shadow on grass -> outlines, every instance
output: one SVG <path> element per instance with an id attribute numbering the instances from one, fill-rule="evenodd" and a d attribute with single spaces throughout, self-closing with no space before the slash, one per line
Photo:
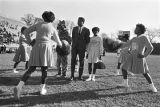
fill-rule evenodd
<path id="1" fill-rule="evenodd" d="M 0 74 L 3 73 L 5 73 L 7 70 L 8 72 L 12 70 L 13 69 L 0 69 Z"/>
<path id="2" fill-rule="evenodd" d="M 13 73 L 13 70 L 12 72 L 13 69 L 0 69 L 0 75 L 5 74 L 6 75 L 8 73 Z M 17 69 L 17 71 L 18 71 L 22 72 L 26 70 L 22 69 Z"/>
<path id="3" fill-rule="evenodd" d="M 18 84 L 21 78 L 21 76 L 16 76 L 18 77 L 13 76 L 15 77 L 0 77 L 0 86 L 14 86 Z M 60 77 L 58 78 L 55 76 L 48 76 L 47 79 L 46 84 L 49 85 L 62 85 L 70 83 L 69 78 L 64 78 Z M 40 85 L 41 83 L 41 76 L 34 76 L 32 77 L 31 77 L 27 80 L 26 85 Z"/>
<path id="4" fill-rule="evenodd" d="M 147 93 L 153 93 L 153 92 L 146 90 L 148 91 L 144 90 L 142 91 L 134 91 L 123 93 L 114 94 L 102 95 L 99 96 L 103 97 L 116 97 L 123 96 L 136 94 Z M 120 88 L 119 86 L 118 88 Z"/>
<path id="5" fill-rule="evenodd" d="M 4 93 L 2 90 L 2 94 L 1 92 L 0 97 L 9 97 L 13 95 L 14 94 L 5 94 L 5 90 Z M 0 101 L 1 103 L 1 99 Z"/>
<path id="6" fill-rule="evenodd" d="M 0 77 L 0 86 L 8 86 L 17 85 L 18 81 L 19 83 L 20 77 Z"/>
<path id="7" fill-rule="evenodd" d="M 0 89 L 0 96 L 3 92 L 2 89 L 1 91 Z"/>
<path id="8" fill-rule="evenodd" d="M 58 72 L 57 69 L 58 68 L 48 68 L 47 72 Z M 41 72 L 41 68 L 39 67 L 37 67 L 35 71 Z"/>
<path id="9" fill-rule="evenodd" d="M 11 69 L 12 68 L 8 69 L 0 69 L 0 74 L 3 73 L 12 72 L 13 68 Z M 48 72 L 57 72 L 57 69 L 55 68 L 50 68 L 49 67 Z M 21 66 L 24 67 L 22 68 L 17 68 L 17 71 L 25 71 L 25 69 L 23 69 L 25 67 Z M 41 71 L 41 69 L 37 67 L 36 71 L 42 72 Z M 22 67 L 20 66 L 19 66 L 17 67 Z"/>
<path id="10" fill-rule="evenodd" d="M 124 96 L 132 94 L 137 94 L 144 93 L 148 92 L 147 93 L 150 91 L 141 91 L 126 93 L 110 94 L 105 94 L 101 95 L 97 94 L 98 91 L 111 90 L 118 88 L 116 87 L 113 88 L 103 89 L 90 90 L 84 91 L 67 92 L 53 94 L 47 95 L 42 96 L 37 93 L 39 92 L 33 93 L 31 93 L 27 96 L 21 97 L 21 100 L 16 102 L 14 98 L 6 99 L 1 99 L 0 101 L 0 105 L 3 106 L 8 105 L 12 105 L 16 104 L 15 105 L 19 104 L 25 106 L 34 106 L 38 104 L 49 104 L 60 103 L 58 104 L 65 102 L 79 101 L 88 100 L 93 100 L 102 98 L 107 97 L 113 97 Z"/>

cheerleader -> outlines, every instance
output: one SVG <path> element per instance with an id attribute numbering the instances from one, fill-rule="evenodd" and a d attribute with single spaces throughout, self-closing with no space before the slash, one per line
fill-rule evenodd
<path id="1" fill-rule="evenodd" d="M 149 69 L 146 61 L 146 57 L 152 52 L 153 48 L 153 47 L 149 40 L 144 33 L 145 33 L 146 29 L 144 25 L 142 24 L 137 24 L 135 30 L 135 34 L 138 36 L 134 38 L 128 42 L 128 44 L 130 48 L 130 53 L 127 59 L 123 65 L 122 64 L 122 68 L 123 80 L 124 80 L 122 84 L 119 85 L 122 86 L 123 86 L 128 88 L 129 86 L 128 84 L 127 71 L 130 71 L 135 74 L 143 74 L 143 75 L 146 79 L 148 82 L 150 86 L 151 91 L 153 92 L 157 92 L 157 90 L 154 85 L 151 77 L 149 74 Z"/>
<path id="2" fill-rule="evenodd" d="M 16 71 L 16 68 L 17 66 L 21 61 L 26 62 L 25 67 L 26 70 L 28 67 L 29 54 L 28 54 L 27 50 L 29 49 L 29 45 L 27 44 L 29 44 L 26 38 L 25 39 L 24 30 L 28 28 L 24 27 L 22 27 L 21 30 L 21 34 L 19 38 L 19 46 L 18 50 L 17 50 L 15 55 L 13 59 L 13 60 L 15 63 L 13 68 L 13 72 L 16 73 L 18 73 L 18 71 Z"/>
<path id="3" fill-rule="evenodd" d="M 87 54 L 88 58 L 88 64 L 89 78 L 85 80 L 88 81 L 95 81 L 95 75 L 97 67 L 97 64 L 98 60 L 101 60 L 101 57 L 103 53 L 103 43 L 102 38 L 98 36 L 99 30 L 99 28 L 97 27 L 95 27 L 92 29 L 93 35 L 94 33 L 93 38 L 92 36 L 88 45 L 87 51 L 88 55 Z M 93 65 L 93 76 L 92 73 L 92 63 Z"/>
<path id="4" fill-rule="evenodd" d="M 46 83 L 47 71 L 48 67 L 54 66 L 54 59 L 53 50 L 52 52 L 53 47 L 52 42 L 55 40 L 60 47 L 62 47 L 62 44 L 59 38 L 55 28 L 54 28 L 52 23 L 55 19 L 54 13 L 50 11 L 45 11 L 42 15 L 42 17 L 44 21 L 36 24 L 30 27 L 24 31 L 25 36 L 27 37 L 27 35 L 35 31 L 36 31 L 37 35 L 36 36 L 36 40 L 35 44 L 34 44 L 30 55 L 29 64 L 29 68 L 24 74 L 22 78 L 18 84 L 14 89 L 14 95 L 16 99 L 20 99 L 20 95 L 23 87 L 26 81 L 27 81 L 31 74 L 32 73 L 36 70 L 36 67 L 41 67 L 42 76 L 41 79 L 41 89 L 40 93 L 41 95 L 45 95 L 47 92 L 46 87 Z"/>

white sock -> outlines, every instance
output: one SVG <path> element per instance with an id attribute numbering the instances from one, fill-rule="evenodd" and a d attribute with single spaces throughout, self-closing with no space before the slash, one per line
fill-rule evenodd
<path id="1" fill-rule="evenodd" d="M 46 88 L 45 87 L 46 85 L 45 84 L 41 84 L 41 89 L 40 93 L 41 95 L 45 95 L 47 92 Z"/>
<path id="2" fill-rule="evenodd" d="M 153 83 L 150 84 L 151 87 L 155 87 Z"/>
<path id="3" fill-rule="evenodd" d="M 21 89 L 22 89 L 23 85 L 24 87 L 24 82 L 22 81 L 20 81 L 18 85 L 17 84 L 16 88 Z"/>
<path id="4" fill-rule="evenodd" d="M 153 83 L 152 84 L 151 82 L 150 87 L 153 92 L 157 92 L 157 90 Z"/>
<path id="5" fill-rule="evenodd" d="M 93 74 L 92 77 L 93 78 L 95 79 L 95 74 Z"/>
<path id="6" fill-rule="evenodd" d="M 41 84 L 41 89 L 45 89 L 46 84 Z"/>
<path id="7" fill-rule="evenodd" d="M 128 85 L 128 79 L 124 79 L 124 83 L 127 87 Z"/>
<path id="8" fill-rule="evenodd" d="M 92 78 L 92 74 L 89 74 L 89 78 Z"/>

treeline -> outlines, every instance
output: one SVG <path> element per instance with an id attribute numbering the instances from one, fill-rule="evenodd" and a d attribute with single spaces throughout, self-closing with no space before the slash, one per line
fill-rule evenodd
<path id="1" fill-rule="evenodd" d="M 154 48 L 151 54 L 154 55 L 160 55 L 160 43 L 152 43 L 152 44 Z"/>

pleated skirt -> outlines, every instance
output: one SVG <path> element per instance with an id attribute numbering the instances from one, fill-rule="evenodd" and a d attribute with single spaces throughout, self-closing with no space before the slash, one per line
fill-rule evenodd
<path id="1" fill-rule="evenodd" d="M 55 66 L 54 61 L 55 63 L 54 58 L 53 50 L 54 52 L 53 46 L 49 43 L 36 43 L 33 47 L 31 52 L 29 62 L 29 66 L 39 66 L 37 67 L 46 66 L 51 67 Z"/>
<path id="2" fill-rule="evenodd" d="M 120 52 L 120 57 L 119 55 L 118 61 L 119 63 L 124 64 L 127 59 L 129 55 L 128 50 L 124 50 Z"/>
<path id="3" fill-rule="evenodd" d="M 29 61 L 29 55 L 28 51 L 29 47 L 28 45 L 20 45 L 17 51 L 16 52 L 16 53 L 13 59 L 14 62 L 18 62 L 23 61 L 24 62 Z"/>
<path id="4" fill-rule="evenodd" d="M 137 51 L 133 51 L 132 53 L 131 51 L 131 55 L 130 53 L 127 59 L 123 65 L 122 64 L 122 69 L 124 69 L 131 72 L 135 74 L 138 74 L 149 73 L 149 69 L 145 58 L 138 58 L 137 55 L 138 57 L 138 52 Z"/>

